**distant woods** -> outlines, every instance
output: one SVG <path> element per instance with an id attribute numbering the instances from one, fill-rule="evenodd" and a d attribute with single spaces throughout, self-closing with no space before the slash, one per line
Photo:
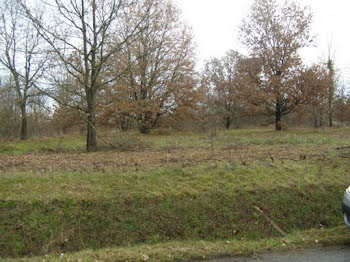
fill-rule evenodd
<path id="1" fill-rule="evenodd" d="M 249 55 L 244 55 L 232 50 L 227 52 L 224 57 L 207 59 L 201 71 L 196 70 L 195 44 L 192 30 L 182 21 L 181 10 L 170 0 L 56 0 L 44 1 L 0 0 L 0 138 L 17 137 L 24 140 L 31 136 L 51 135 L 76 130 L 86 135 L 86 151 L 96 151 L 101 130 L 137 131 L 146 134 L 155 129 L 165 134 L 174 129 L 191 129 L 206 130 L 213 126 L 217 128 L 237 128 L 247 126 L 273 126 L 277 130 L 283 130 L 290 126 L 311 125 L 315 127 L 343 125 L 350 121 L 350 95 L 342 88 L 335 62 L 331 57 L 310 66 L 305 65 L 300 54 L 301 49 L 310 45 L 314 39 L 311 31 L 312 17 L 311 10 L 292 1 L 282 6 L 276 0 L 255 0 L 240 27 L 238 38 L 247 49 Z"/>

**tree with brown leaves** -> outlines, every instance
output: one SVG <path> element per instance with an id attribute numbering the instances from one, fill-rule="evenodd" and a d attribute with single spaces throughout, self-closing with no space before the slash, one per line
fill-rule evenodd
<path id="1" fill-rule="evenodd" d="M 156 126 L 160 118 L 176 114 L 180 111 L 185 113 L 186 109 L 194 106 L 196 95 L 195 89 L 194 48 L 191 30 L 180 21 L 180 11 L 170 1 L 162 0 L 145 0 L 136 9 L 136 14 L 142 15 L 142 9 L 152 1 L 152 8 L 138 36 L 128 43 L 121 56 L 115 57 L 115 64 L 124 66 L 116 68 L 116 74 L 123 75 L 108 94 L 112 101 L 108 104 L 115 108 L 114 112 L 118 112 L 119 116 L 129 116 L 135 120 L 141 133 L 147 133 Z M 136 16 L 129 19 L 125 29 L 126 32 L 135 27 L 141 17 Z M 114 110 L 109 107 L 111 114 Z"/>
<path id="2" fill-rule="evenodd" d="M 255 100 L 255 103 L 264 106 L 267 112 L 275 116 L 276 130 L 281 130 L 280 124 L 283 116 L 288 114 L 299 104 L 305 100 L 305 96 L 298 80 L 301 69 L 301 60 L 298 52 L 301 48 L 309 45 L 312 40 L 310 33 L 310 26 L 312 16 L 308 9 L 300 6 L 293 1 L 285 1 L 282 6 L 277 0 L 255 0 L 251 8 L 249 16 L 244 20 L 240 30 L 242 42 L 250 51 L 250 56 L 255 59 L 260 60 L 261 70 L 259 77 L 258 82 L 254 80 L 254 85 L 247 86 L 251 95 L 254 95 L 249 100 Z"/>
<path id="3" fill-rule="evenodd" d="M 334 104 L 334 117 L 344 126 L 346 122 L 350 122 L 350 94 L 345 92 L 346 91 L 344 87 L 343 88 L 339 88 L 339 89 L 335 97 Z"/>
<path id="4" fill-rule="evenodd" d="M 240 98 L 240 84 L 238 80 L 236 67 L 239 61 L 242 57 L 238 52 L 230 50 L 232 51 L 227 52 L 225 56 L 220 59 L 216 58 L 212 58 L 205 64 L 205 68 L 202 74 L 202 85 L 205 85 L 207 92 L 207 100 L 212 110 L 216 111 L 224 121 L 225 128 L 229 129 L 233 121 L 238 119 L 238 116 L 241 110 L 243 101 Z"/>
<path id="5" fill-rule="evenodd" d="M 324 116 L 327 111 L 327 102 L 326 104 L 327 96 L 327 90 L 329 81 L 327 69 L 321 62 L 320 64 L 315 64 L 305 69 L 302 74 L 302 78 L 303 84 L 306 88 L 305 89 L 305 96 L 307 96 L 308 103 L 305 106 L 305 110 L 310 112 L 312 117 L 314 127 L 319 127 L 323 126 L 324 122 Z"/>

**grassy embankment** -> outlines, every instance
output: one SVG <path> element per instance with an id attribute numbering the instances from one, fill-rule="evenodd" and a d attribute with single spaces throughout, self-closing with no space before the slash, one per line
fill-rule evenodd
<path id="1" fill-rule="evenodd" d="M 304 243 L 344 243 L 350 239 L 350 234 L 342 225 L 340 202 L 344 189 L 350 182 L 349 149 L 336 149 L 350 145 L 350 129 L 336 129 L 323 131 L 301 130 L 278 132 L 267 130 L 234 130 L 221 133 L 212 145 L 205 134 L 179 133 L 167 136 L 140 136 L 136 134 L 125 135 L 117 141 L 121 147 L 130 151 L 106 151 L 89 154 L 83 153 L 83 138 L 50 139 L 39 141 L 1 143 L 0 148 L 0 248 L 1 257 L 13 257 L 34 256 L 33 260 L 52 259 L 64 252 L 66 259 L 109 260 L 170 260 L 203 257 L 251 252 L 257 249 L 300 246 Z M 283 237 L 271 224 L 269 217 L 288 235 Z M 48 257 L 34 257 L 49 253 L 53 254 Z M 65 253 L 81 251 L 70 255 Z"/>

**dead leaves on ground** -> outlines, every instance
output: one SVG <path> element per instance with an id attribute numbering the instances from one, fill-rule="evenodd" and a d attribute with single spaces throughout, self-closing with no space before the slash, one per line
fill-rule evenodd
<path id="1" fill-rule="evenodd" d="M 0 170 L 5 172 L 10 171 L 26 171 L 30 170 L 35 171 L 51 172 L 55 171 L 86 172 L 96 171 L 103 172 L 107 170 L 119 169 L 125 167 L 130 167 L 137 171 L 147 170 L 147 169 L 175 163 L 185 163 L 193 165 L 210 161 L 221 161 L 226 160 L 244 165 L 248 165 L 254 161 L 271 162 L 271 159 L 283 161 L 290 159 L 302 161 L 308 156 L 317 156 L 320 150 L 298 146 L 278 146 L 252 145 L 250 146 L 232 149 L 227 147 L 215 148 L 214 151 L 209 148 L 178 148 L 154 151 L 120 152 L 69 153 L 52 153 L 28 154 L 15 156 L 13 155 L 0 154 Z M 300 155 L 306 156 L 301 160 Z"/>

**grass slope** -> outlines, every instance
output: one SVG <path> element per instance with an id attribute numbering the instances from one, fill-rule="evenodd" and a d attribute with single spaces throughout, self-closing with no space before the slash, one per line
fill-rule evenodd
<path id="1" fill-rule="evenodd" d="M 287 252 L 293 250 L 306 248 L 317 248 L 321 246 L 336 245 L 350 245 L 350 231 L 344 226 L 327 229 L 318 229 L 294 232 L 288 235 L 284 238 L 280 237 L 276 237 L 260 240 L 228 240 L 206 241 L 202 240 L 198 241 L 171 241 L 163 243 L 153 244 L 144 244 L 129 246 L 114 247 L 94 250 L 89 249 L 79 252 L 55 254 L 48 254 L 44 256 L 30 257 L 11 259 L 3 259 L 4 262 L 24 261 L 33 262 L 63 261 L 90 262 L 102 261 L 106 262 L 127 261 L 158 261 L 167 262 L 177 261 L 204 260 L 221 257 L 236 257 L 247 256 L 261 252 Z"/>
<path id="2" fill-rule="evenodd" d="M 233 171 L 227 163 L 190 167 L 164 168 L 146 172 L 133 172 L 101 174 L 67 173 L 59 174 L 31 174 L 21 173 L 2 175 L 0 211 L 0 234 L 2 238 L 0 245 L 1 254 L 8 256 L 36 255 L 51 252 L 63 252 L 80 250 L 88 248 L 100 248 L 117 245 L 128 245 L 138 243 L 155 243 L 172 240 L 225 239 L 258 239 L 277 235 L 273 228 L 253 207 L 257 206 L 263 210 L 282 228 L 287 232 L 315 228 L 320 226 L 331 227 L 342 225 L 339 201 L 349 177 L 345 175 L 345 164 L 338 161 L 336 166 L 287 163 L 277 168 L 266 167 L 261 165 L 237 168 Z"/>
<path id="3" fill-rule="evenodd" d="M 156 246 L 163 250 L 167 245 L 194 246 L 190 257 L 195 257 L 198 250 L 205 255 L 233 253 L 240 248 L 228 246 L 226 250 L 219 247 L 226 241 L 233 243 L 248 243 L 244 250 L 249 251 L 251 246 L 273 246 L 273 243 L 280 243 L 279 234 L 265 217 L 255 210 L 257 206 L 292 238 L 301 230 L 332 232 L 330 237 L 336 239 L 337 231 L 345 233 L 340 210 L 340 202 L 343 192 L 349 181 L 349 157 L 347 151 L 329 151 L 330 146 L 348 142 L 347 130 L 332 132 L 316 133 L 304 131 L 295 132 L 299 138 L 292 142 L 286 135 L 293 137 L 293 132 L 280 137 L 285 152 L 311 150 L 309 156 L 299 159 L 278 158 L 277 154 L 269 157 L 269 152 L 265 152 L 267 159 L 251 158 L 248 162 L 244 160 L 220 159 L 198 163 L 185 160 L 174 163 L 165 163 L 161 166 L 149 167 L 142 172 L 142 167 L 126 166 L 118 169 L 94 170 L 49 171 L 14 169 L 0 171 L 0 253 L 2 257 L 18 257 L 101 249 L 101 251 L 87 251 L 71 257 L 76 258 L 92 257 L 96 256 L 103 260 L 109 260 L 100 256 L 115 245 L 112 258 L 121 252 L 140 251 L 142 247 Z M 217 139 L 216 150 L 221 151 L 221 142 L 231 136 L 232 141 L 243 143 L 271 143 L 277 133 L 255 130 L 227 133 Z M 323 160 L 313 156 L 316 145 L 321 151 L 326 149 Z M 154 258 L 162 261 L 162 256 L 171 256 L 171 252 L 159 252 Z M 206 241 L 210 247 L 206 252 L 200 251 L 201 241 Z M 164 137 L 170 140 L 177 141 L 176 135 Z M 203 135 L 193 136 L 191 140 L 201 140 Z M 308 138 L 299 137 L 297 132 L 301 132 Z M 249 147 L 246 154 L 254 155 L 254 151 L 249 152 Z M 151 136 L 146 139 L 157 139 Z"/>

